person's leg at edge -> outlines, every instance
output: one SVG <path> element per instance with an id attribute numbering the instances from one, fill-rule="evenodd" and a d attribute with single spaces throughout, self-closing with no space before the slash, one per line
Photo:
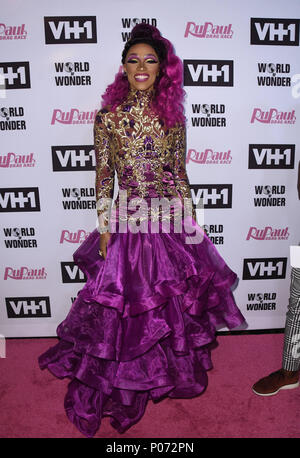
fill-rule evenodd
<path id="1" fill-rule="evenodd" d="M 262 396 L 269 396 L 277 394 L 280 390 L 297 388 L 299 384 L 300 354 L 300 268 L 292 268 L 291 274 L 290 295 L 288 309 L 286 317 L 284 340 L 282 363 L 282 368 L 261 379 L 253 385 L 252 389 L 255 394 Z"/>

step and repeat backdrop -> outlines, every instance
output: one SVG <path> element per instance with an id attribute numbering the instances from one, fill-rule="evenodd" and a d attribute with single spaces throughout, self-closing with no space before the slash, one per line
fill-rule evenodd
<path id="1" fill-rule="evenodd" d="M 5 1 L 1 0 L 0 27 L 1 60 L 0 65 L 0 219 L 1 290 L 0 295 L 0 334 L 7 337 L 55 336 L 57 325 L 63 320 L 86 279 L 73 260 L 73 253 L 96 226 L 95 189 L 95 156 L 93 148 L 93 121 L 101 103 L 101 95 L 120 69 L 122 50 L 133 26 L 141 21 L 155 25 L 171 41 L 184 64 L 184 86 L 186 93 L 187 140 L 186 163 L 194 204 L 203 198 L 204 212 L 198 211 L 198 220 L 229 265 L 240 276 L 233 295 L 247 320 L 247 330 L 264 330 L 284 327 L 289 294 L 290 272 L 289 246 L 299 244 L 300 232 L 297 184 L 300 138 L 300 85 L 299 34 L 300 4 L 298 0 L 280 1 L 194 1 L 97 0 Z M 116 180 L 115 197 L 119 189 Z"/>

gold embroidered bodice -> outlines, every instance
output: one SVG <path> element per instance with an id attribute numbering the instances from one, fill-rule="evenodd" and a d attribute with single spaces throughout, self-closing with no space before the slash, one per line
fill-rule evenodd
<path id="1" fill-rule="evenodd" d="M 111 203 L 114 193 L 114 186 L 115 170 L 117 173 L 119 190 L 126 190 L 128 199 L 135 197 L 146 199 L 153 197 L 165 197 L 169 199 L 176 197 L 192 199 L 185 164 L 185 147 L 186 137 L 184 125 L 177 125 L 171 128 L 167 128 L 162 120 L 151 110 L 150 105 L 154 90 L 150 89 L 145 91 L 135 90 L 130 90 L 126 101 L 119 105 L 114 112 L 106 108 L 99 110 L 96 117 L 94 127 L 94 142 L 96 158 L 96 181 L 97 215 L 103 215 L 107 210 L 107 203 Z M 196 219 L 194 207 L 192 207 L 192 217 Z M 109 223 L 106 219 L 104 226 Z M 116 201 L 120 200 L 118 195 Z"/>

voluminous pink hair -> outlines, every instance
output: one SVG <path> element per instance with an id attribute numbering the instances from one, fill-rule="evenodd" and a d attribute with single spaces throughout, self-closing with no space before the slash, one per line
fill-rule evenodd
<path id="1" fill-rule="evenodd" d="M 152 40 L 165 50 L 164 56 L 160 61 L 160 72 L 155 83 L 155 91 L 151 106 L 154 111 L 165 123 L 167 127 L 174 127 L 177 123 L 184 124 L 185 120 L 183 102 L 185 93 L 182 87 L 183 69 L 182 63 L 178 56 L 174 52 L 171 42 L 162 36 L 160 32 L 156 27 L 146 24 L 138 24 L 132 30 L 130 40 L 136 40 L 142 44 L 144 37 L 146 43 L 150 44 Z M 116 74 L 114 82 L 108 86 L 105 92 L 102 96 L 102 108 L 109 106 L 110 111 L 115 111 L 116 107 L 125 101 L 128 95 L 130 88 L 126 75 L 121 71 Z"/>

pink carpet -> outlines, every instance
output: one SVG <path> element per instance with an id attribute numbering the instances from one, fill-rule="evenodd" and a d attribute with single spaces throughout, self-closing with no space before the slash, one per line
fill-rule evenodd
<path id="1" fill-rule="evenodd" d="M 214 367 L 209 373 L 209 383 L 206 392 L 195 399 L 165 399 L 156 405 L 150 400 L 143 419 L 123 435 L 118 434 L 110 425 L 109 418 L 105 418 L 96 437 L 109 438 L 268 438 L 300 438 L 300 389 L 281 391 L 278 395 L 265 398 L 259 397 L 252 393 L 251 386 L 259 378 L 280 367 L 283 337 L 283 333 L 277 334 L 218 335 L 218 346 L 212 353 Z M 63 405 L 68 380 L 59 380 L 46 371 L 40 371 L 37 362 L 38 356 L 57 341 L 54 339 L 7 339 L 6 358 L 0 360 L 0 438 L 78 438 L 83 437 L 66 417 Z"/>

